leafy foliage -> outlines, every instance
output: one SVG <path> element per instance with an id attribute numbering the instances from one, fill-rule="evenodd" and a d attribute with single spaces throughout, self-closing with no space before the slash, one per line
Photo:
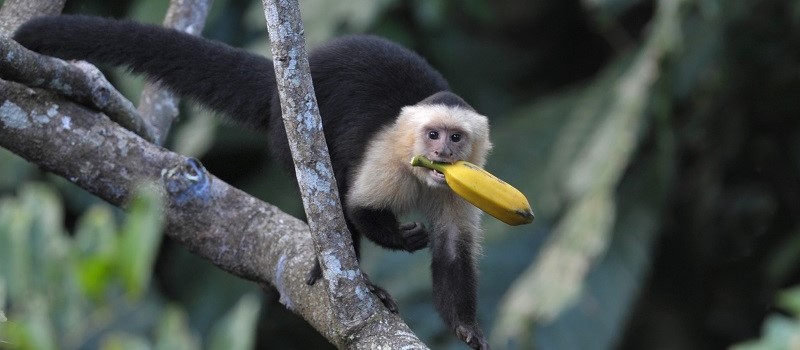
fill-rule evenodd
<path id="1" fill-rule="evenodd" d="M 783 291 L 778 297 L 778 305 L 783 307 L 788 311 L 789 315 L 774 314 L 769 316 L 764 323 L 762 335 L 760 339 L 742 343 L 732 347 L 732 350 L 759 350 L 782 349 L 794 349 L 800 347 L 800 287 L 795 287 L 791 289 Z"/>
<path id="2" fill-rule="evenodd" d="M 0 291 L 0 309 L 4 310 L 3 322 L 0 326 L 0 340 L 13 349 L 69 349 L 92 348 L 115 349 L 200 349 L 200 337 L 191 331 L 186 313 L 176 306 L 168 304 L 150 287 L 153 265 L 161 237 L 162 214 L 160 200 L 153 190 L 143 187 L 130 205 L 130 213 L 119 230 L 109 206 L 93 206 L 78 220 L 74 236 L 70 237 L 63 228 L 63 210 L 56 193 L 44 184 L 27 184 L 20 187 L 17 197 L 0 198 Z M 219 323 L 219 330 L 208 338 L 218 348 L 247 349 L 253 340 L 253 325 L 261 302 L 250 296 L 242 299 L 240 305 Z M 151 338 L 146 335 L 151 332 L 155 335 Z M 233 323 L 236 327 L 224 326 Z"/>

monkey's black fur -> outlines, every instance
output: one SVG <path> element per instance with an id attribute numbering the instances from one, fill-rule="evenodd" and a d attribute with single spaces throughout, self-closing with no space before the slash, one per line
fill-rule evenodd
<path id="1" fill-rule="evenodd" d="M 180 95 L 190 97 L 215 110 L 221 111 L 234 120 L 269 131 L 270 149 L 288 170 L 294 170 L 283 126 L 272 61 L 263 57 L 219 43 L 180 32 L 124 20 L 115 20 L 86 16 L 57 16 L 38 18 L 26 23 L 14 35 L 14 39 L 31 50 L 64 59 L 80 59 L 99 64 L 126 65 L 134 72 L 159 80 Z M 309 56 L 309 63 L 331 158 L 340 193 L 347 193 L 348 175 L 353 166 L 358 163 L 370 137 L 387 124 L 393 122 L 402 107 L 415 104 L 436 93 L 450 89 L 443 77 L 416 54 L 392 42 L 374 36 L 347 36 L 330 42 L 312 51 Z"/>
<path id="2" fill-rule="evenodd" d="M 293 175 L 294 169 L 283 125 L 272 61 L 246 51 L 176 31 L 129 21 L 82 16 L 39 17 L 23 25 L 14 35 L 14 39 L 31 50 L 65 59 L 81 59 L 96 63 L 128 66 L 132 71 L 158 80 L 180 95 L 189 97 L 246 125 L 267 131 L 272 154 Z M 361 163 L 369 141 L 385 127 L 395 121 L 402 107 L 418 104 L 436 104 L 473 110 L 462 98 L 450 93 L 446 80 L 420 56 L 394 43 L 372 36 L 347 36 L 332 41 L 312 51 L 309 60 L 314 86 L 339 192 L 345 205 L 353 171 Z M 476 269 L 472 261 L 470 247 L 463 247 L 461 256 L 454 261 L 440 255 L 433 258 L 434 298 L 438 310 L 450 327 L 472 347 L 489 348 L 475 320 L 476 297 Z M 414 251 L 428 247 L 430 233 L 419 223 L 399 224 L 395 214 L 389 209 L 351 208 L 346 215 L 357 251 L 361 233 L 385 248 Z M 370 288 L 396 313 L 396 306 L 385 291 L 370 283 Z M 310 273 L 308 282 L 312 283 L 320 276 L 318 266 Z"/>
<path id="3" fill-rule="evenodd" d="M 35 19 L 23 25 L 14 35 L 14 39 L 31 50 L 64 59 L 82 59 L 93 63 L 128 66 L 132 71 L 158 80 L 180 95 L 187 96 L 225 114 L 234 120 L 268 132 L 271 152 L 292 175 L 294 168 L 283 125 L 273 66 L 270 60 L 246 51 L 184 33 L 125 20 L 116 20 L 85 16 L 56 16 Z M 418 55 L 392 42 L 374 36 L 347 36 L 325 44 L 310 53 L 309 60 L 314 86 L 339 192 L 344 202 L 351 182 L 349 176 L 360 161 L 370 139 L 384 126 L 394 121 L 402 107 L 415 104 L 439 92 L 448 90 L 447 81 Z M 377 243 L 391 249 L 418 250 L 420 246 L 406 247 L 395 243 L 400 231 L 368 230 Z M 394 214 L 363 213 L 364 227 L 397 227 Z M 442 94 L 438 99 L 449 105 L 466 103 L 454 94 Z M 357 244 L 360 237 L 352 222 L 353 218 L 348 218 L 348 225 Z M 315 269 L 312 280 L 319 276 Z"/>

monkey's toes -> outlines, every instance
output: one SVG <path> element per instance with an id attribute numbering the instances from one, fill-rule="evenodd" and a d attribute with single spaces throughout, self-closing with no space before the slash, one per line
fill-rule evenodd
<path id="1" fill-rule="evenodd" d="M 458 337 L 473 349 L 486 350 L 491 350 L 487 340 L 484 336 L 482 331 L 478 325 L 474 325 L 468 326 L 459 325 L 455 330 Z"/>
<path id="2" fill-rule="evenodd" d="M 363 274 L 367 285 L 369 289 L 375 296 L 379 298 L 386 308 L 391 312 L 397 314 L 399 311 L 399 307 L 393 298 L 387 291 L 371 282 L 366 274 Z"/>

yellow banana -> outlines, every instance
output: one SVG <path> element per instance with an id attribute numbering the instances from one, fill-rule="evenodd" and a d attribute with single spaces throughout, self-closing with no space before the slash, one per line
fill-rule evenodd
<path id="1" fill-rule="evenodd" d="M 419 154 L 411 159 L 411 166 L 420 166 L 438 171 L 444 174 L 446 183 L 457 194 L 478 208 L 509 225 L 519 225 L 532 223 L 534 216 L 527 199 L 520 191 L 474 164 L 464 161 L 458 161 L 452 164 L 434 162 Z"/>

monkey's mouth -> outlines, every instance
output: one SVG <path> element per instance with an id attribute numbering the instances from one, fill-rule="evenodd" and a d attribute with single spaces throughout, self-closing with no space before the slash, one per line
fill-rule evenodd
<path id="1" fill-rule="evenodd" d="M 430 169 L 430 176 L 435 182 L 444 184 L 446 183 L 445 176 L 442 172 L 438 171 L 439 170 Z"/>
<path id="2" fill-rule="evenodd" d="M 445 175 L 441 172 L 437 170 L 433 169 L 429 169 L 429 175 L 435 183 L 442 184 L 446 184 L 446 179 Z M 443 164 L 452 164 L 451 162 L 441 161 L 434 161 L 434 163 Z"/>

